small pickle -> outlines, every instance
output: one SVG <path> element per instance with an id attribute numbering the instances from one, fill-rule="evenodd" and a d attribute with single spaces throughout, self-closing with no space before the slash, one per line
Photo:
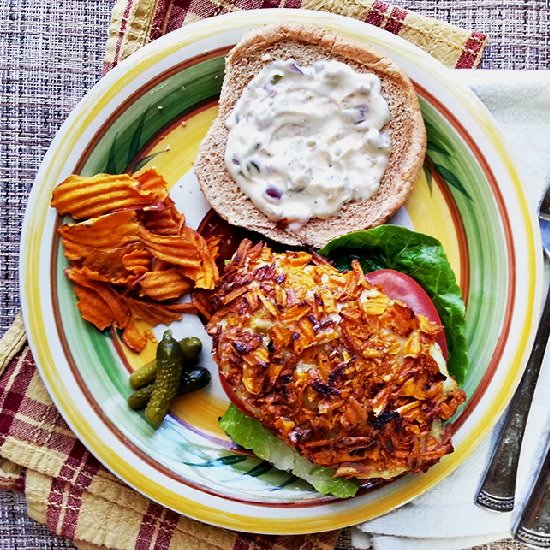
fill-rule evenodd
<path id="1" fill-rule="evenodd" d="M 181 377 L 183 366 L 183 354 L 180 346 L 169 330 L 164 333 L 163 338 L 159 343 L 157 349 L 156 357 L 158 368 L 152 394 L 146 408 L 145 415 L 148 422 L 155 428 L 160 425 L 169 409 L 171 401 L 177 394 L 179 383 Z"/>
<path id="2" fill-rule="evenodd" d="M 202 389 L 210 382 L 211 378 L 210 372 L 206 368 L 198 366 L 192 370 L 183 372 L 180 381 L 178 395 L 182 395 L 188 393 Z"/>
<path id="3" fill-rule="evenodd" d="M 130 374 L 129 381 L 132 388 L 136 390 L 148 385 L 154 382 L 156 376 L 157 370 L 157 363 L 155 359 L 143 365 Z"/>
<path id="4" fill-rule="evenodd" d="M 148 384 L 148 385 L 138 389 L 128 396 L 127 403 L 128 401 L 128 407 L 135 410 L 145 409 L 151 397 L 153 390 L 153 384 Z"/>
<path id="5" fill-rule="evenodd" d="M 197 337 L 186 337 L 179 341 L 180 346 L 186 363 L 191 365 L 196 363 L 199 358 L 202 349 L 202 345 L 201 340 Z"/>

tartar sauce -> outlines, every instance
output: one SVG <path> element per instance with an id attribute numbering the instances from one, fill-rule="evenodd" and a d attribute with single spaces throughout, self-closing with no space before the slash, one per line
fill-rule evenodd
<path id="1" fill-rule="evenodd" d="M 287 219 L 292 226 L 299 227 L 313 217 L 324 218 L 336 214 L 345 202 L 356 199 L 368 199 L 378 188 L 387 164 L 391 146 L 389 134 L 382 129 L 390 117 L 389 107 L 381 93 L 380 79 L 374 74 L 357 72 L 349 66 L 335 60 L 319 61 L 309 66 L 301 66 L 291 60 L 269 62 L 249 83 L 225 122 L 229 132 L 225 154 L 225 163 L 230 173 L 245 194 L 271 219 Z"/>

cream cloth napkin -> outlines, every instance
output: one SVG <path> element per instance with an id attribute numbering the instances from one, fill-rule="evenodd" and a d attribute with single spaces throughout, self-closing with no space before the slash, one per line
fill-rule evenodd
<path id="1" fill-rule="evenodd" d="M 371 547 L 375 550 L 457 550 L 509 537 L 531 483 L 547 442 L 550 425 L 550 401 L 547 396 L 550 385 L 550 348 L 547 353 L 537 387 L 523 442 L 518 474 L 515 511 L 508 513 L 491 512 L 474 505 L 474 498 L 480 483 L 496 437 L 496 429 L 480 446 L 468 460 L 449 477 L 430 491 L 400 509 L 360 525 L 352 530 L 352 543 L 362 549 Z M 506 140 L 519 169 L 531 207 L 535 213 L 546 186 L 550 183 L 550 71 L 478 71 L 455 71 L 455 76 L 472 88 L 491 112 Z"/>

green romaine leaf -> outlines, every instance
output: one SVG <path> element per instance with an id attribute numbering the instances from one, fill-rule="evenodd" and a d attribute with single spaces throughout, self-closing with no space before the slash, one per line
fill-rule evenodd
<path id="1" fill-rule="evenodd" d="M 342 498 L 351 497 L 355 495 L 360 485 L 360 481 L 337 478 L 333 477 L 335 470 L 315 465 L 300 455 L 275 436 L 254 419 L 250 418 L 233 405 L 231 405 L 219 421 L 221 427 L 233 441 L 245 448 L 253 451 L 256 456 L 270 463 L 277 468 L 291 473 L 309 483 L 321 494 L 328 494 Z"/>
<path id="2" fill-rule="evenodd" d="M 449 352 L 448 369 L 459 384 L 463 383 L 468 368 L 467 346 L 465 334 L 465 308 L 456 278 L 440 242 L 435 238 L 394 225 L 386 224 L 372 229 L 353 232 L 334 239 L 321 248 L 318 253 L 331 259 L 340 270 L 349 269 L 351 262 L 355 258 L 359 260 L 365 272 L 388 268 L 400 271 L 414 278 L 424 289 L 432 300 L 444 325 Z"/>

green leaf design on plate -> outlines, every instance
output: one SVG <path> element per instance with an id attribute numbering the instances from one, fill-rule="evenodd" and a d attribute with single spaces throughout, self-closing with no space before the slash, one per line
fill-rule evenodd
<path id="1" fill-rule="evenodd" d="M 166 151 L 157 151 L 146 156 L 141 159 L 140 159 L 132 166 L 131 167 L 131 172 L 137 172 L 143 168 L 145 166 L 153 159 Z"/>
<path id="2" fill-rule="evenodd" d="M 122 172 L 118 169 L 117 152 L 119 137 L 118 133 L 114 136 L 112 144 L 110 148 L 104 172 L 108 174 L 119 174 Z"/>
<path id="3" fill-rule="evenodd" d="M 431 195 L 432 193 L 432 171 L 431 162 L 428 156 L 427 155 L 423 164 L 423 169 L 424 173 L 430 193 Z"/>
<path id="4" fill-rule="evenodd" d="M 132 102 L 123 113 L 113 122 L 91 154 L 81 172 L 85 176 L 102 172 L 123 173 L 129 168 L 145 145 L 161 131 L 199 106 L 218 97 L 223 79 L 224 56 L 217 58 L 209 59 L 187 68 L 160 83 Z"/>
<path id="5" fill-rule="evenodd" d="M 433 141 L 428 137 L 427 141 L 427 145 L 426 147 L 428 151 L 434 153 L 438 153 L 442 155 L 449 156 L 450 154 L 449 150 L 439 145 Z"/>
<path id="6" fill-rule="evenodd" d="M 260 478 L 270 486 L 269 490 L 280 490 L 292 483 L 299 481 L 294 475 L 275 469 L 270 462 L 262 460 L 247 450 L 237 450 L 233 452 L 225 449 L 202 445 L 190 439 L 180 432 L 173 432 L 173 425 L 168 418 L 168 422 L 164 425 L 169 428 L 170 437 L 180 440 L 179 449 L 182 459 L 180 464 L 194 468 L 208 468 L 227 469 L 238 476 L 233 478 L 235 483 L 244 476 L 251 478 Z"/>
<path id="7" fill-rule="evenodd" d="M 254 478 L 258 478 L 273 473 L 273 481 L 264 480 L 272 485 L 269 490 L 281 490 L 285 487 L 299 480 L 296 476 L 276 469 L 267 461 L 261 460 L 251 454 L 234 453 L 226 454 L 215 458 L 211 458 L 197 448 L 196 444 L 189 442 L 184 450 L 197 457 L 201 457 L 203 461 L 195 460 L 196 461 L 185 460 L 181 462 L 183 465 L 195 468 L 229 468 L 240 476 L 242 475 Z M 220 451 L 213 448 L 208 450 L 212 453 L 216 453 Z M 276 478 L 280 481 L 274 483 Z M 284 477 L 281 482 L 280 477 Z M 237 477 L 234 481 L 238 481 Z"/>
<path id="8" fill-rule="evenodd" d="M 137 124 L 135 128 L 128 147 L 126 163 L 128 167 L 133 161 L 136 157 L 142 146 L 144 145 L 143 140 L 143 131 L 150 109 L 146 109 L 142 114 L 137 120 Z"/>
<path id="9" fill-rule="evenodd" d="M 287 480 L 272 488 L 273 491 L 278 490 L 280 490 L 293 483 L 299 480 L 296 476 L 292 475 L 291 474 Z"/>
<path id="10" fill-rule="evenodd" d="M 123 158 L 123 146 L 117 132 L 109 150 L 108 160 L 106 168 L 106 172 L 110 174 L 118 174 L 124 172 L 137 172 L 149 162 L 163 151 L 153 153 L 142 158 L 135 162 L 136 157 L 147 141 L 147 137 L 144 131 L 151 112 L 151 105 L 128 127 L 128 138 L 125 161 Z"/>
<path id="11" fill-rule="evenodd" d="M 453 148 L 453 144 L 449 142 L 447 136 L 436 126 L 425 120 L 427 135 L 427 146 L 426 161 L 423 167 L 431 193 L 432 185 L 431 169 L 435 170 L 446 183 L 458 191 L 471 201 L 473 201 L 472 197 L 464 185 L 456 174 L 460 172 L 460 167 L 456 165 L 458 156 L 454 154 Z"/>
<path id="12" fill-rule="evenodd" d="M 433 164 L 436 170 L 445 181 L 464 195 L 470 200 L 473 200 L 471 196 L 453 172 L 448 169 L 444 165 L 433 162 Z"/>
<path id="13" fill-rule="evenodd" d="M 258 477 L 268 472 L 273 468 L 271 464 L 270 463 L 266 461 L 262 461 L 251 469 L 251 470 L 244 472 L 247 475 L 254 477 Z"/>
<path id="14" fill-rule="evenodd" d="M 182 463 L 188 466 L 199 467 L 214 467 L 232 465 L 247 460 L 249 457 L 238 454 L 230 454 L 215 459 L 207 460 L 201 463 L 199 462 L 192 462 L 182 461 Z"/>

